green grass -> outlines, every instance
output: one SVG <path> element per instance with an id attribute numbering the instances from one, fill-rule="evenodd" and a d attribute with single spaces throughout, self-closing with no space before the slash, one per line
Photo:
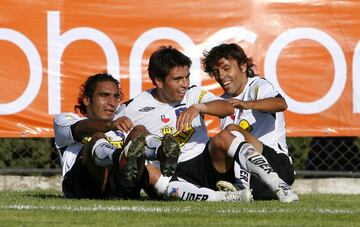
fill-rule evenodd
<path id="1" fill-rule="evenodd" d="M 7 191 L 0 192 L 0 226 L 120 226 L 248 226 L 360 226 L 360 196 L 356 195 L 301 195 L 299 204 L 283 204 L 277 201 L 259 201 L 248 204 L 215 202 L 152 201 L 144 199 L 140 201 L 118 200 L 107 201 L 95 200 L 69 200 L 62 198 L 61 193 L 54 191 L 25 191 L 21 192 Z"/>

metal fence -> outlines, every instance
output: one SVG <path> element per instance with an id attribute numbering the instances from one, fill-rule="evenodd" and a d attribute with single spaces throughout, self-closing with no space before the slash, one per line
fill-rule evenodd
<path id="1" fill-rule="evenodd" d="M 293 159 L 294 166 L 298 177 L 324 177 L 337 176 L 360 177 L 360 139 L 357 137 L 302 137 L 300 138 L 288 138 L 289 151 Z M 57 152 L 54 147 L 52 138 L 21 138 L 17 139 L 3 138 L 0 141 L 0 174 L 35 175 L 47 175 L 60 174 L 61 170 L 59 158 Z"/>

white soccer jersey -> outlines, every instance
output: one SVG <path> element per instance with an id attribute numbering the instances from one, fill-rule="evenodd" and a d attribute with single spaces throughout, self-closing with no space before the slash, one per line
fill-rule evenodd
<path id="1" fill-rule="evenodd" d="M 62 173 L 63 176 L 71 169 L 75 162 L 77 156 L 89 138 L 84 139 L 82 143 L 74 140 L 71 130 L 71 126 L 77 122 L 88 118 L 78 116 L 76 113 L 62 113 L 55 116 L 54 122 L 55 142 L 56 148 L 58 149 L 61 159 L 61 163 L 63 168 Z M 105 133 L 107 140 L 117 148 L 121 148 L 125 141 L 126 135 L 119 131 L 110 131 Z"/>
<path id="2" fill-rule="evenodd" d="M 236 108 L 234 115 L 228 116 L 222 119 L 221 120 L 221 129 L 225 128 L 228 124 L 233 123 L 238 125 L 249 132 L 260 140 L 264 144 L 274 149 L 278 153 L 283 153 L 288 154 L 288 150 L 286 142 L 286 137 L 284 116 L 283 112 L 271 113 L 263 112 L 255 110 L 244 110 Z M 247 78 L 249 79 L 242 93 L 234 98 L 246 101 L 256 100 L 278 96 L 279 94 L 268 81 L 259 77 Z M 233 97 L 226 94 L 220 96 L 226 99 Z"/>
<path id="3" fill-rule="evenodd" d="M 184 132 L 177 131 L 176 124 L 177 116 L 193 104 L 202 103 L 220 99 L 221 98 L 203 89 L 195 87 L 190 87 L 186 93 L 183 99 L 180 103 L 173 104 L 159 102 L 151 94 L 152 90 L 150 90 L 143 92 L 138 96 L 126 103 L 120 106 L 117 112 L 117 117 L 126 116 L 130 118 L 134 125 L 143 125 L 150 133 L 161 137 L 166 134 L 172 134 L 180 144 L 181 148 L 181 152 L 179 158 L 179 163 L 190 159 L 202 153 L 209 139 L 203 116 L 199 115 L 192 122 L 191 128 Z"/>

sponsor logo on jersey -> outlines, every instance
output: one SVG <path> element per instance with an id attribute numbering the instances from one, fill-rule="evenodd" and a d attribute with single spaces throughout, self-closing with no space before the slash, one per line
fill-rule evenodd
<path id="1" fill-rule="evenodd" d="M 259 86 L 255 86 L 254 89 L 254 100 L 258 100 L 257 99 L 259 88 Z"/>
<path id="2" fill-rule="evenodd" d="M 195 133 L 195 129 L 193 127 L 189 126 L 185 131 L 176 131 L 173 135 L 175 139 L 179 142 L 180 146 L 184 146 L 189 140 L 194 133 Z"/>
<path id="3" fill-rule="evenodd" d="M 140 108 L 139 112 L 148 112 L 156 108 L 154 107 L 145 107 L 141 109 Z"/>
<path id="4" fill-rule="evenodd" d="M 161 115 L 161 121 L 165 123 L 168 123 L 170 120 L 169 115 Z"/>
<path id="5" fill-rule="evenodd" d="M 166 126 L 162 128 L 161 127 L 160 131 L 163 135 L 168 134 L 172 134 L 174 130 L 174 128 L 169 126 Z"/>
<path id="6" fill-rule="evenodd" d="M 74 117 L 70 114 L 65 114 L 65 119 L 73 119 Z"/>
<path id="7" fill-rule="evenodd" d="M 242 119 L 239 123 L 238 125 L 245 130 L 249 132 L 250 132 L 254 129 L 253 128 L 250 124 L 246 119 Z"/>

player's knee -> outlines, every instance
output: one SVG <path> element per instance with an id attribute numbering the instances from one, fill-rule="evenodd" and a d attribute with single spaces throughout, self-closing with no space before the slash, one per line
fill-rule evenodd
<path id="1" fill-rule="evenodd" d="M 226 151 L 229 146 L 231 143 L 234 137 L 231 133 L 230 131 L 225 130 L 218 133 L 214 138 L 213 136 L 211 143 L 212 141 L 212 146 L 213 146 Z"/>
<path id="2" fill-rule="evenodd" d="M 129 135 L 129 137 L 134 138 L 136 138 L 141 135 L 147 135 L 148 133 L 147 129 L 142 125 L 136 125 L 131 131 Z"/>

